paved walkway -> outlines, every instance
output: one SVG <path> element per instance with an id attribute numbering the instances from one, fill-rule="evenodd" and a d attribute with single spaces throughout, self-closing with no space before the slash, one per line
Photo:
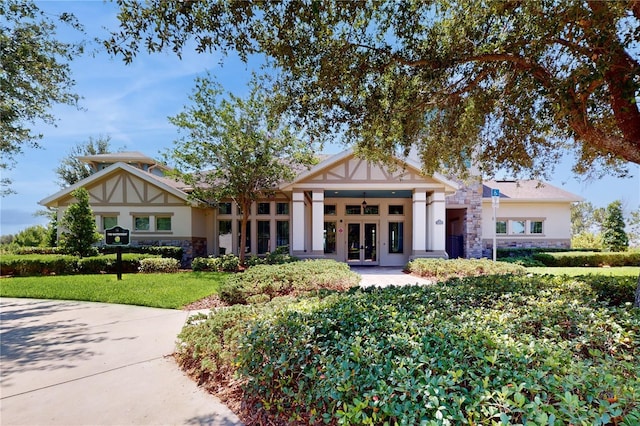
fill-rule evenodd
<path id="1" fill-rule="evenodd" d="M 174 351 L 176 338 L 189 314 L 185 311 L 93 303 L 0 298 L 0 422 L 5 425 L 191 425 L 228 426 L 241 424 L 237 417 L 214 397 L 201 389 L 180 370 L 170 355 Z"/>
<path id="2" fill-rule="evenodd" d="M 227 426 L 242 424 L 237 417 L 214 397 L 201 389 L 179 369 L 171 355 L 174 351 L 176 338 L 190 312 L 182 311 L 96 303 L 27 299 L 0 298 L 0 422 L 4 425 L 188 425 Z M 376 286 L 428 284 L 426 280 L 403 273 L 400 268 L 374 267 L 352 267 L 362 277 L 361 286 Z"/>
<path id="3" fill-rule="evenodd" d="M 372 286 L 377 287 L 414 285 L 427 285 L 431 283 L 429 280 L 408 274 L 403 272 L 401 267 L 390 267 L 368 266 L 357 267 L 352 266 L 351 270 L 361 275 L 362 279 L 360 285 L 363 287 L 368 287 Z"/>

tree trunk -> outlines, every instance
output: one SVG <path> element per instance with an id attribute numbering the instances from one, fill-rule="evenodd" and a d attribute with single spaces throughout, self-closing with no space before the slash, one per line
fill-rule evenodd
<path id="1" fill-rule="evenodd" d="M 249 216 L 249 212 L 251 205 L 251 201 L 247 202 L 242 202 L 240 206 L 242 211 L 242 216 L 240 230 L 239 258 L 240 265 L 245 266 L 246 239 L 246 232 L 247 224 Z"/>
<path id="2" fill-rule="evenodd" d="M 639 308 L 640 308 L 640 274 L 638 277 L 638 283 L 635 294 L 634 307 Z"/>

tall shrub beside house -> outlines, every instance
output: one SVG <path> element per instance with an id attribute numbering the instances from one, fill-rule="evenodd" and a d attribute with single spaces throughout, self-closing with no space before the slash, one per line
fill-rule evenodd
<path id="1" fill-rule="evenodd" d="M 629 243 L 627 235 L 625 231 L 625 225 L 623 217 L 621 201 L 617 200 L 607 206 L 602 228 L 602 232 L 603 244 L 606 249 L 612 251 L 627 251 Z"/>
<path id="2" fill-rule="evenodd" d="M 89 194 L 87 190 L 83 188 L 79 188 L 72 192 L 72 196 L 76 198 L 76 202 L 69 205 L 63 216 L 60 225 L 63 229 L 60 240 L 60 246 L 64 252 L 77 255 L 83 257 L 91 255 L 96 252 L 92 245 L 101 239 L 101 235 L 97 232 L 97 228 L 92 210 L 89 204 Z"/>

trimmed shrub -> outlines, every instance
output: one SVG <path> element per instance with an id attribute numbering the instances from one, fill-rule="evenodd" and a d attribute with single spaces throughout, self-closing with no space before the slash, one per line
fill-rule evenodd
<path id="1" fill-rule="evenodd" d="M 278 265 L 260 265 L 252 267 L 242 273 L 231 276 L 221 288 L 219 294 L 220 298 L 227 304 L 247 304 L 250 300 L 257 301 L 271 300 L 276 297 L 288 295 L 300 295 L 325 290 L 332 290 L 343 291 L 358 285 L 360 277 L 349 269 L 349 265 L 331 260 L 322 260 L 318 259 L 295 262 Z M 257 295 L 267 295 L 259 298 L 253 297 Z"/>
<path id="2" fill-rule="evenodd" d="M 464 277 L 484 275 L 521 274 L 526 272 L 525 268 L 519 265 L 502 262 L 495 262 L 485 259 L 416 259 L 411 261 L 406 265 L 405 270 L 413 274 L 436 281 L 443 281 L 453 277 Z"/>
<path id="3" fill-rule="evenodd" d="M 140 260 L 139 272 L 144 273 L 171 273 L 178 272 L 180 266 L 180 262 L 176 259 L 170 258 L 147 258 Z"/>
<path id="4" fill-rule="evenodd" d="M 4 276 L 23 276 L 46 275 L 65 275 L 74 273 L 77 268 L 78 257 L 70 255 L 35 255 L 4 255 L 0 257 L 0 274 Z"/>
<path id="5" fill-rule="evenodd" d="M 548 253 L 534 253 L 533 258 L 546 266 L 555 267 L 581 267 L 585 266 L 590 267 L 610 266 L 614 267 L 619 266 L 640 266 L 640 253 L 636 252 L 568 252 Z"/>
<path id="6" fill-rule="evenodd" d="M 123 253 L 132 253 L 149 254 L 166 258 L 172 258 L 181 261 L 183 256 L 183 251 L 182 247 L 170 246 L 126 246 L 121 248 Z M 116 253 L 117 247 L 104 245 L 99 247 L 100 254 L 111 254 Z"/>
<path id="7" fill-rule="evenodd" d="M 590 287 L 578 278 L 543 276 L 487 276 L 451 280 L 447 283 L 421 287 L 371 288 L 296 305 L 257 318 L 248 332 L 239 334 L 238 354 L 233 362 L 238 368 L 237 376 L 244 384 L 244 407 L 255 407 L 251 418 L 262 418 L 264 424 L 498 424 L 637 424 L 640 405 L 640 318 L 633 309 L 605 307 L 597 301 Z"/>
<path id="8" fill-rule="evenodd" d="M 205 258 L 194 258 L 191 266 L 193 271 L 207 271 L 230 272 L 235 272 L 238 270 L 240 263 L 238 256 L 234 254 L 226 254 L 219 257 L 210 256 Z"/>
<path id="9" fill-rule="evenodd" d="M 78 260 L 78 272 L 85 274 L 116 273 L 117 269 L 117 256 L 113 254 L 106 255 L 84 258 Z M 122 273 L 135 273 L 139 271 L 141 260 L 155 256 L 145 254 L 122 253 Z"/>
<path id="10" fill-rule="evenodd" d="M 497 248 L 497 258 L 501 259 L 505 258 L 514 257 L 518 258 L 523 257 L 531 257 L 537 253 L 542 253 L 549 252 L 547 253 L 560 252 L 590 252 L 599 251 L 599 250 L 588 248 L 574 248 L 570 249 L 562 248 L 517 248 Z"/>

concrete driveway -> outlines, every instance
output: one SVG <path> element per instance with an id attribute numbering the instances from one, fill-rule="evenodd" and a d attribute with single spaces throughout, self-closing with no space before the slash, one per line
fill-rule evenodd
<path id="1" fill-rule="evenodd" d="M 177 337 L 189 313 L 184 311 L 82 302 L 0 298 L 0 423 L 7 425 L 240 425 L 238 418 L 214 397 L 201 389 L 182 373 L 171 356 Z"/>

